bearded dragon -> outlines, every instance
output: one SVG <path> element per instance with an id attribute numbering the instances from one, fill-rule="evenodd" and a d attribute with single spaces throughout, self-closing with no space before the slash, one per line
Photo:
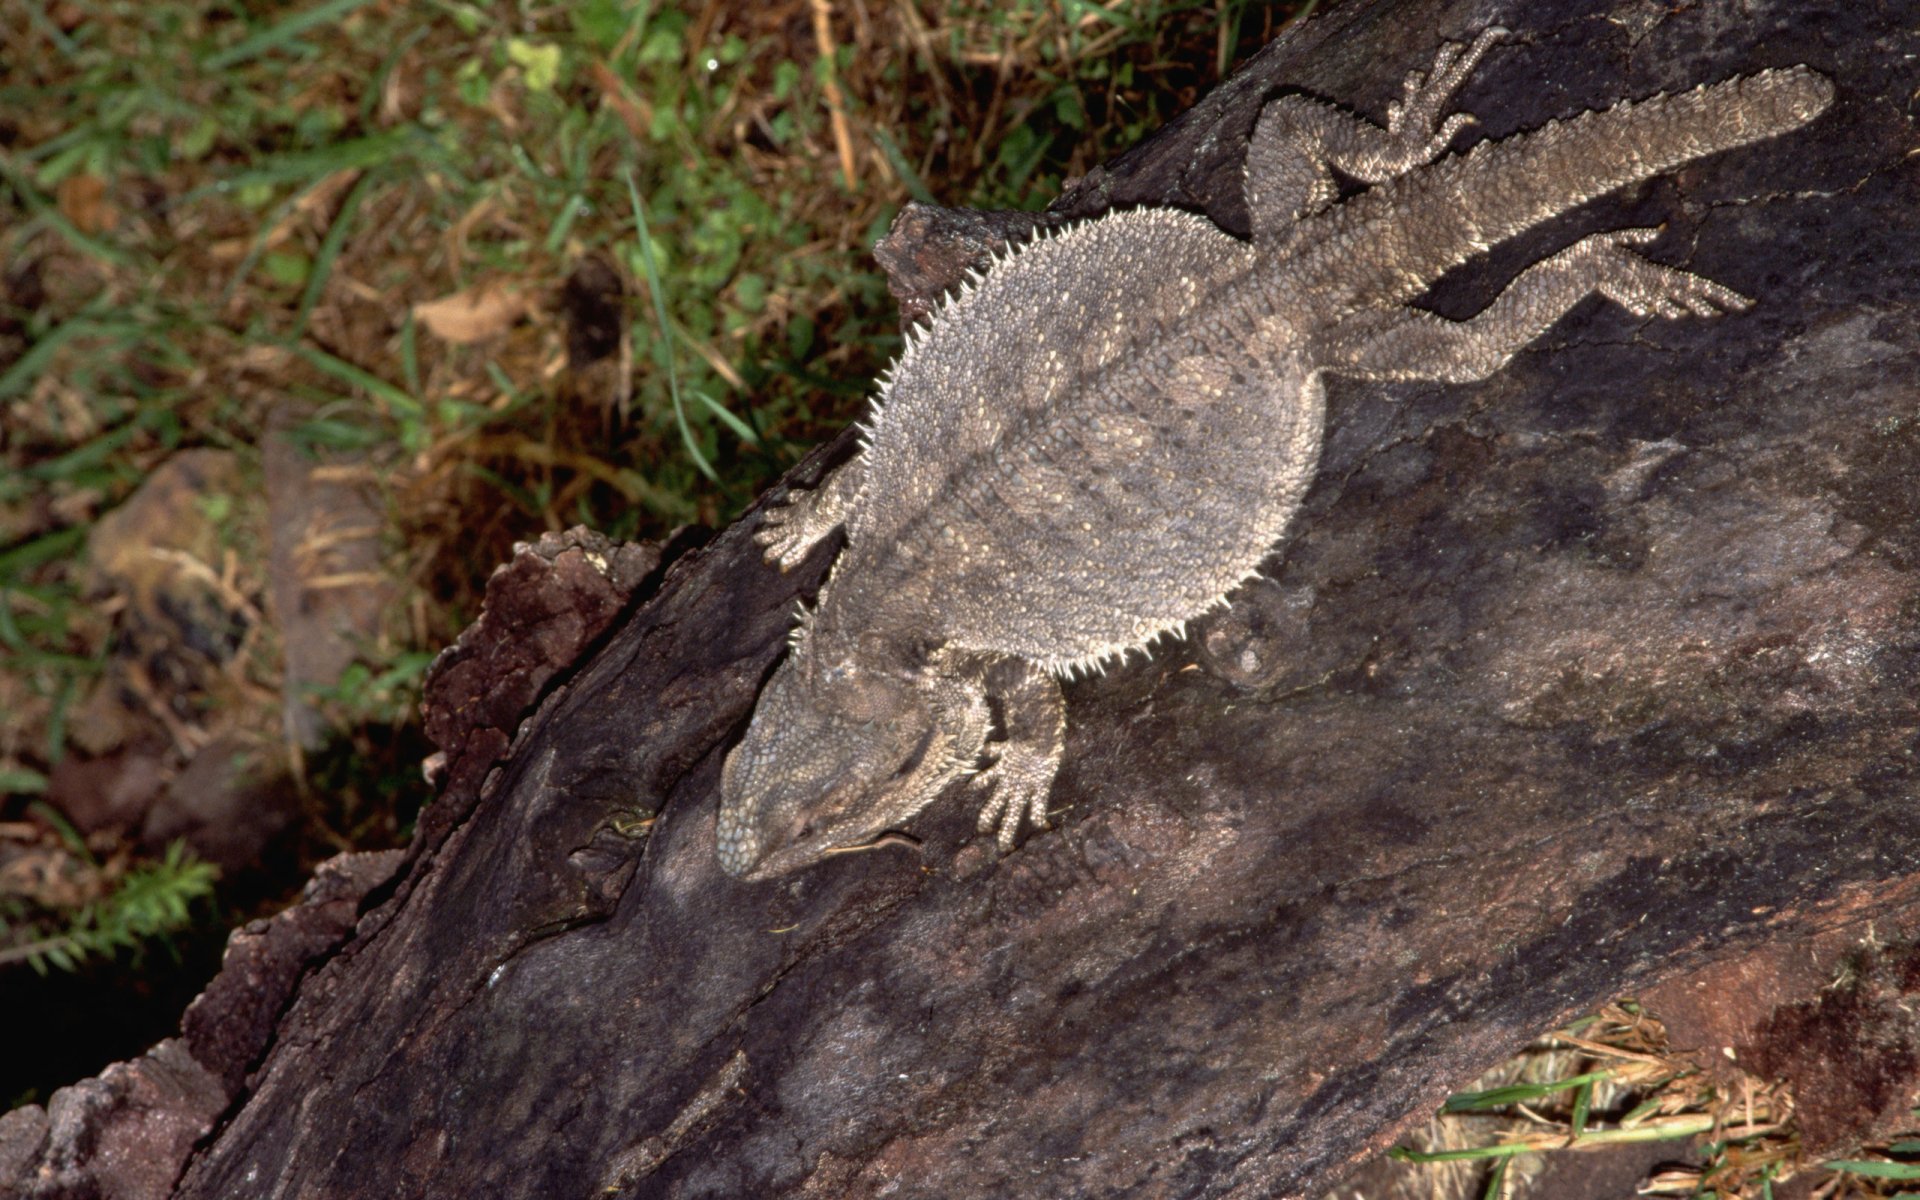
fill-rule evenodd
<path id="1" fill-rule="evenodd" d="M 975 274 L 932 315 L 882 380 L 860 454 L 816 489 L 768 512 L 758 538 L 770 560 L 788 569 L 837 528 L 846 544 L 724 766 L 716 843 L 724 871 L 751 880 L 788 873 L 897 829 L 963 776 L 984 799 L 978 821 L 1008 851 L 1026 822 L 1042 827 L 1067 723 L 1060 679 L 1100 670 L 1220 605 L 1280 541 L 1314 477 L 1323 431 L 1324 379 L 1483 381 L 1585 297 L 1597 293 L 1640 317 L 1712 316 L 1750 303 L 1731 288 L 1637 255 L 1652 228 L 1598 232 L 1527 268 L 1479 315 L 1456 323 L 1411 304 L 1443 274 L 1508 238 L 1592 199 L 1710 154 L 1780 135 L 1811 120 L 1832 102 L 1831 82 L 1801 65 L 1612 106 L 1449 155 L 1469 116 L 1442 110 L 1504 30 L 1490 27 L 1469 44 L 1444 44 L 1429 70 L 1411 72 L 1383 127 L 1308 96 L 1281 95 L 1259 113 L 1243 169 L 1250 241 L 1175 209 L 1122 210 L 1034 239 Z M 1343 200 L 1337 176 L 1368 186 Z"/>

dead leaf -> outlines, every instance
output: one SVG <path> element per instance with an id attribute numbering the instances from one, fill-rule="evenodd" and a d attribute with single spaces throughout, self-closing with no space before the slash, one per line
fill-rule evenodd
<path id="1" fill-rule="evenodd" d="M 119 214 L 105 201 L 106 184 L 99 176 L 84 173 L 67 176 L 57 186 L 57 201 L 60 211 L 71 223 L 85 234 L 94 235 L 113 227 Z"/>
<path id="2" fill-rule="evenodd" d="M 432 333 L 443 340 L 458 344 L 477 342 L 504 332 L 526 313 L 529 304 L 521 291 L 508 284 L 491 281 L 435 300 L 415 304 L 411 312 Z"/>

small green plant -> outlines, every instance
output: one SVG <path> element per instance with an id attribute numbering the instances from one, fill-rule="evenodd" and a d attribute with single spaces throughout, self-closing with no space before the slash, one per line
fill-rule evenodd
<path id="1" fill-rule="evenodd" d="M 1450 1096 L 1419 1148 L 1399 1147 L 1388 1153 L 1399 1162 L 1485 1169 L 1478 1186 L 1483 1200 L 1497 1200 L 1521 1192 L 1521 1181 L 1539 1172 L 1543 1154 L 1597 1150 L 1629 1143 L 1682 1142 L 1718 1132 L 1720 1148 L 1733 1147 L 1744 1180 L 1777 1163 L 1783 1150 L 1781 1107 L 1771 1093 L 1750 1095 L 1739 1113 L 1732 1112 L 1692 1064 L 1667 1054 L 1665 1029 L 1630 1001 L 1620 1001 L 1545 1038 L 1496 1072 L 1495 1078 L 1514 1081 Z M 1685 1172 L 1688 1194 L 1704 1176 L 1700 1169 Z M 1648 1189 L 1663 1190 L 1680 1177 L 1660 1177 Z"/>
<path id="2" fill-rule="evenodd" d="M 1910 1200 L 1920 1193 L 1920 1108 L 1914 1108 L 1910 1114 L 1915 1123 L 1909 1134 L 1882 1147 L 1875 1147 L 1849 1159 L 1829 1161 L 1823 1165 L 1836 1174 L 1833 1196 L 1893 1197 L 1897 1200 Z"/>
<path id="3" fill-rule="evenodd" d="M 1543 1073 L 1549 1078 L 1453 1094 L 1423 1138 L 1426 1148 L 1396 1147 L 1388 1156 L 1405 1163 L 1484 1167 L 1478 1189 L 1482 1200 L 1525 1194 L 1522 1179 L 1539 1172 L 1540 1156 L 1646 1142 L 1695 1143 L 1691 1164 L 1664 1167 L 1639 1188 L 1641 1194 L 1717 1200 L 1772 1200 L 1774 1186 L 1812 1168 L 1830 1173 L 1813 1190 L 1819 1200 L 1911 1200 L 1920 1193 L 1920 1141 L 1909 1135 L 1841 1160 L 1814 1163 L 1805 1158 L 1792 1116 L 1792 1099 L 1783 1089 L 1746 1078 L 1732 1091 L 1709 1084 L 1693 1064 L 1668 1053 L 1664 1029 L 1631 1001 L 1620 1001 L 1542 1040 L 1495 1073 L 1502 1077 Z M 1484 1122 L 1465 1133 L 1445 1127 L 1450 1118 L 1506 1117 L 1506 1127 L 1493 1130 Z M 1563 1069 L 1571 1063 L 1594 1067 L 1574 1074 Z"/>
<path id="4" fill-rule="evenodd" d="M 44 976 L 49 966 L 72 972 L 91 959 L 109 957 L 127 950 L 139 956 L 150 942 L 188 929 L 194 922 L 193 906 L 212 897 L 218 869 L 194 858 L 181 842 L 175 841 L 159 859 L 133 866 L 120 875 L 105 895 L 67 914 L 65 927 L 54 933 L 46 932 L 46 923 L 27 916 L 26 906 L 15 901 L 0 902 L 0 966 L 23 962 Z"/>
<path id="5" fill-rule="evenodd" d="M 421 685 L 435 655 L 418 650 L 390 654 L 385 669 L 377 670 L 363 662 L 352 663 L 343 669 L 337 682 L 330 687 L 309 689 L 308 697 L 321 706 L 336 729 L 349 729 L 369 724 L 399 726 L 412 720 L 420 702 Z"/>

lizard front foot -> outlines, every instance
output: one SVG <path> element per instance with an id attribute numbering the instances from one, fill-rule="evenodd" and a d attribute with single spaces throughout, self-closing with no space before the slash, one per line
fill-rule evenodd
<path id="1" fill-rule="evenodd" d="M 997 829 L 996 842 L 1003 853 L 1013 849 L 1023 823 L 1028 820 L 1037 828 L 1047 828 L 1047 800 L 1064 752 L 1065 705 L 1057 679 L 1033 663 L 1007 658 L 988 671 L 989 687 L 1001 702 L 1004 740 L 997 745 L 997 757 L 972 780 L 975 794 L 985 793 L 977 826 L 982 833 Z"/>
<path id="2" fill-rule="evenodd" d="M 761 527 L 752 535 L 755 543 L 764 548 L 766 559 L 785 571 L 799 565 L 816 545 L 844 523 L 859 494 L 865 465 L 856 459 L 831 474 L 813 490 L 790 491 L 783 501 L 766 509 L 761 516 Z"/>
<path id="3" fill-rule="evenodd" d="M 784 572 L 798 566 L 819 543 L 841 524 L 844 518 L 844 509 L 831 489 L 825 487 L 812 491 L 793 494 L 784 502 L 770 507 L 761 515 L 761 526 L 753 535 L 754 542 L 763 548 L 765 560 L 777 565 Z"/>
<path id="4" fill-rule="evenodd" d="M 1024 821 L 1030 820 L 1036 829 L 1048 828 L 1047 803 L 1055 766 L 1040 756 L 1023 754 L 1011 747 L 1003 747 L 1002 757 L 975 776 L 971 786 L 975 793 L 984 795 L 977 826 L 981 834 L 997 830 L 996 843 L 1002 854 L 1013 850 Z"/>
<path id="5" fill-rule="evenodd" d="M 761 517 L 761 526 L 753 535 L 754 543 L 763 548 L 765 559 L 785 571 L 799 564 L 825 533 L 811 530 L 803 505 L 790 501 L 766 510 Z"/>

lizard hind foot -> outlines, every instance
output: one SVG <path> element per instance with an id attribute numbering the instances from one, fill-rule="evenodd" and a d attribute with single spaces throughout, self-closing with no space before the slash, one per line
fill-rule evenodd
<path id="1" fill-rule="evenodd" d="M 1456 113 L 1442 120 L 1441 113 L 1487 52 L 1496 43 L 1510 32 L 1501 26 L 1491 26 L 1483 30 L 1470 44 L 1444 43 L 1428 72 L 1411 71 L 1403 81 L 1402 98 L 1389 103 L 1387 128 L 1400 150 L 1386 177 L 1394 176 L 1431 162 L 1444 154 L 1459 131 L 1477 121 L 1470 113 Z"/>
<path id="2" fill-rule="evenodd" d="M 1627 247 L 1649 241 L 1659 234 L 1659 229 L 1639 228 L 1597 234 L 1584 239 L 1574 247 L 1590 256 L 1595 273 L 1594 290 L 1639 317 L 1674 318 L 1690 315 L 1709 318 L 1725 312 L 1741 312 L 1751 306 L 1751 300 L 1730 288 L 1698 275 L 1643 258 Z"/>

